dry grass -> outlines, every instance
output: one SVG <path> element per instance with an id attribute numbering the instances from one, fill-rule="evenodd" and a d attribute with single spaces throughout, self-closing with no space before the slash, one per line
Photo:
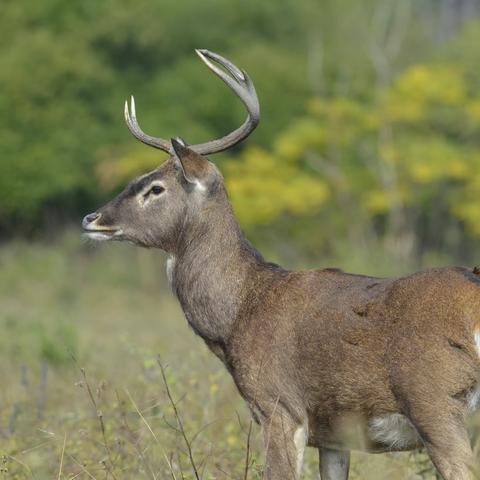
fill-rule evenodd
<path id="1" fill-rule="evenodd" d="M 261 479 L 261 436 L 223 367 L 188 328 L 166 286 L 162 254 L 119 245 L 95 249 L 79 242 L 76 235 L 67 236 L 54 245 L 8 244 L 0 248 L 0 375 L 2 386 L 0 393 L 0 479 L 184 479 Z M 354 454 L 351 478 L 385 479 L 436 478 L 424 454 L 396 454 L 375 456 Z M 316 451 L 307 453 L 304 478 L 317 478 Z M 157 361 L 158 352 L 163 356 L 161 366 Z M 473 429 L 480 432 L 480 418 Z"/>

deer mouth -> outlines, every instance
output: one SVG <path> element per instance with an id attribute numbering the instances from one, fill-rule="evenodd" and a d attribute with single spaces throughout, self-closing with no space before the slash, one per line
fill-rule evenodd
<path id="1" fill-rule="evenodd" d="M 118 239 L 124 232 L 119 228 L 114 227 L 110 227 L 103 225 L 97 223 L 102 218 L 102 214 L 98 212 L 94 212 L 85 216 L 82 221 L 82 225 L 84 232 L 84 237 L 90 239 L 99 241 L 110 240 L 115 238 Z"/>
<path id="2" fill-rule="evenodd" d="M 123 232 L 121 229 L 107 229 L 99 227 L 97 228 L 85 228 L 83 236 L 89 239 L 98 241 L 102 241 L 115 239 L 119 239 Z"/>

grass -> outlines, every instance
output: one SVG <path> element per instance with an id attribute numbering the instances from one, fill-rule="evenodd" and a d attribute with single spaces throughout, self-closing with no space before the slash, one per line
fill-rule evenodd
<path id="1" fill-rule="evenodd" d="M 175 479 L 261 479 L 261 436 L 257 426 L 251 426 L 249 414 L 225 369 L 188 327 L 165 282 L 164 257 L 160 252 L 142 250 L 123 245 L 95 247 L 82 243 L 75 232 L 55 241 L 32 244 L 18 242 L 2 245 L 0 252 L 0 479 Z M 374 479 L 436 478 L 424 454 L 367 455 L 354 453 L 351 479 Z M 317 478 L 317 453 L 308 449 L 303 478 Z M 390 267 L 378 273 L 390 273 Z M 480 430 L 480 418 L 475 429 Z"/>

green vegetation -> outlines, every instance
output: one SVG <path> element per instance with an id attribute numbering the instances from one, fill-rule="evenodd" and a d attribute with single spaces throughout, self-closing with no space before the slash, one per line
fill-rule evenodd
<path id="1" fill-rule="evenodd" d="M 344 1 L 284 0 L 253 1 L 233 0 L 139 2 L 87 0 L 75 5 L 64 0 L 43 0 L 26 7 L 9 0 L 3 3 L 0 24 L 5 39 L 0 50 L 0 232 L 9 235 L 38 233 L 86 213 L 118 190 L 131 177 L 157 165 L 164 157 L 133 140 L 122 123 L 123 100 L 135 92 L 142 124 L 146 131 L 166 137 L 180 134 L 192 143 L 221 135 L 238 125 L 244 115 L 240 103 L 199 61 L 193 51 L 198 46 L 218 50 L 249 71 L 256 84 L 262 106 L 262 124 L 245 145 L 216 158 L 225 173 L 235 208 L 251 239 L 269 244 L 270 235 L 281 236 L 288 230 L 288 250 L 310 261 L 320 254 L 334 254 L 338 238 L 364 245 L 375 243 L 398 258 L 417 258 L 435 251 L 467 262 L 475 256 L 479 236 L 480 98 L 479 52 L 480 22 L 474 15 L 465 21 L 471 1 L 463 0 L 465 11 L 434 1 Z"/>
<path id="2" fill-rule="evenodd" d="M 26 1 L 3 0 L 0 18 L 0 370 L 0 479 L 135 479 L 194 478 L 186 446 L 166 392 L 157 358 L 159 352 L 202 478 L 243 478 L 250 418 L 226 371 L 189 329 L 166 286 L 162 254 L 119 245 L 96 248 L 79 242 L 79 220 L 118 191 L 130 178 L 158 165 L 165 157 L 133 140 L 123 123 L 123 101 L 133 92 L 143 130 L 167 138 L 178 134 L 192 144 L 223 135 L 240 124 L 245 114 L 238 99 L 200 63 L 193 50 L 199 47 L 217 51 L 248 71 L 255 83 L 263 111 L 260 126 L 245 144 L 214 158 L 224 174 L 234 207 L 243 228 L 269 259 L 294 267 L 337 266 L 350 271 L 390 276 L 433 265 L 480 263 L 480 19 L 475 1 L 403 0 L 192 0 Z M 373 456 L 355 454 L 352 478 L 435 478 L 424 454 Z M 248 478 L 261 478 L 260 433 L 253 426 Z M 305 478 L 316 478 L 316 454 L 308 452 Z M 472 420 L 472 432 L 479 438 L 479 418 Z"/>
<path id="3" fill-rule="evenodd" d="M 248 411 L 224 368 L 187 326 L 178 306 L 166 287 L 162 254 L 119 245 L 96 247 L 80 243 L 75 232 L 46 245 L 18 243 L 3 248 L 0 254 L 0 298 L 1 310 L 0 363 L 0 455 L 3 479 L 139 479 L 172 479 L 171 469 L 178 478 L 194 479 L 187 451 L 165 390 L 156 356 L 160 352 L 168 383 L 192 447 L 194 459 L 204 479 L 243 478 L 250 418 Z M 434 479 L 433 472 L 424 454 L 374 455 L 354 454 L 352 479 Z M 261 433 L 255 424 L 252 429 L 249 479 L 261 478 Z M 308 452 L 304 478 L 315 478 L 317 456 L 313 450 Z M 471 425 L 480 432 L 480 416 Z M 383 266 L 384 273 L 391 273 L 393 267 Z"/>

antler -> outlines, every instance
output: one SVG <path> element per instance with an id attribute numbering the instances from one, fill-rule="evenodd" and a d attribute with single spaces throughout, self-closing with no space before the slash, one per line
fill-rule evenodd
<path id="1" fill-rule="evenodd" d="M 243 124 L 235 130 L 222 138 L 189 147 L 200 154 L 210 154 L 219 152 L 227 149 L 243 140 L 255 129 L 259 122 L 260 118 L 260 111 L 258 98 L 253 83 L 245 71 L 241 70 L 225 58 L 217 54 L 204 49 L 197 49 L 196 52 L 207 66 L 211 70 L 228 85 L 244 104 L 247 110 L 248 114 L 247 118 Z M 130 131 L 137 139 L 146 144 L 164 151 L 173 154 L 173 150 L 170 141 L 160 138 L 153 137 L 144 133 L 141 129 L 136 118 L 135 102 L 132 95 L 129 111 L 128 102 L 125 102 L 125 120 Z M 221 65 L 228 71 L 230 75 L 210 61 L 212 60 Z"/>
<path id="2" fill-rule="evenodd" d="M 194 146 L 193 149 L 200 154 L 208 154 L 223 151 L 245 139 L 258 125 L 260 118 L 260 110 L 258 98 L 253 83 L 245 71 L 241 70 L 225 58 L 215 53 L 204 49 L 195 51 L 207 66 L 220 78 L 228 85 L 244 104 L 247 110 L 248 114 L 247 118 L 243 124 L 235 130 L 222 138 Z M 230 76 L 221 69 L 209 61 L 212 60 L 223 66 L 232 75 Z"/>
<path id="3" fill-rule="evenodd" d="M 168 153 L 170 153 L 172 149 L 170 142 L 161 138 L 153 137 L 144 133 L 141 129 L 138 123 L 136 116 L 135 100 L 132 95 L 130 105 L 131 114 L 130 114 L 128 105 L 128 101 L 125 101 L 125 106 L 124 113 L 126 122 L 128 127 L 130 131 L 137 139 L 146 144 L 162 150 Z"/>

